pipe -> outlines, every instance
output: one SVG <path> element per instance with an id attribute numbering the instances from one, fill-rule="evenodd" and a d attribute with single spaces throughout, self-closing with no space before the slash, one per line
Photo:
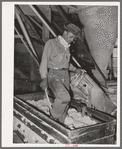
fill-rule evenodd
<path id="1" fill-rule="evenodd" d="M 22 20 L 19 14 L 17 13 L 16 12 L 16 16 L 21 28 L 26 39 L 34 54 L 38 61 L 39 61 L 39 59 L 36 53 L 32 44 L 29 36 L 23 22 L 22 21 Z"/>
<path id="2" fill-rule="evenodd" d="M 28 15 L 27 17 L 18 5 L 15 6 L 20 13 L 23 18 L 24 18 L 27 23 L 31 28 L 32 30 L 35 34 L 38 39 L 42 45 L 44 45 L 44 41 L 43 43 L 42 39 L 40 39 L 40 38 L 37 31 L 36 31 L 34 27 L 30 21 L 28 17 Z"/>
<path id="3" fill-rule="evenodd" d="M 33 10 L 43 23 L 48 29 L 52 34 L 55 38 L 57 36 L 49 26 L 46 21 L 45 21 L 34 7 L 35 6 L 29 5 L 31 8 Z"/>
<path id="4" fill-rule="evenodd" d="M 72 58 L 76 64 L 80 67 L 82 66 L 76 61 L 76 60 L 73 56 Z"/>
<path id="5" fill-rule="evenodd" d="M 24 40 L 20 34 L 16 27 L 14 27 L 15 30 L 24 44 L 30 54 L 33 58 L 39 67 L 39 62 L 33 53 L 28 45 Z"/>

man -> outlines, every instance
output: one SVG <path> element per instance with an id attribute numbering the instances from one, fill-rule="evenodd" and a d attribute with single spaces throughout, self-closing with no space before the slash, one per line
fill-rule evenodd
<path id="1" fill-rule="evenodd" d="M 65 31 L 64 31 L 62 36 L 59 36 L 54 39 L 49 39 L 46 43 L 44 49 L 43 56 L 42 54 L 42 59 L 39 70 L 41 76 L 42 82 L 41 80 L 40 87 L 41 87 L 45 90 L 47 87 L 47 83 L 53 92 L 56 98 L 55 98 L 52 109 L 50 109 L 50 113 L 52 118 L 53 118 L 61 123 L 64 123 L 64 121 L 67 115 L 67 112 L 70 100 L 69 89 L 69 70 L 74 71 L 80 71 L 71 64 L 69 64 L 70 56 L 70 50 L 69 52 L 70 43 L 74 40 L 81 30 L 80 29 L 80 28 L 75 25 L 70 23 L 66 26 L 65 27 Z"/>

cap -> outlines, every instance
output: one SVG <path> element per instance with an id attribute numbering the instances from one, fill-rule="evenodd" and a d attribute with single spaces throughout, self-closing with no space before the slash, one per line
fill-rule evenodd
<path id="1" fill-rule="evenodd" d="M 81 30 L 79 27 L 71 23 L 67 25 L 64 25 L 64 28 L 69 31 L 75 35 L 77 35 Z"/>

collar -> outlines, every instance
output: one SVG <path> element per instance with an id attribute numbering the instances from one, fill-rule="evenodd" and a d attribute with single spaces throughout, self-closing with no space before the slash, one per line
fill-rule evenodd
<path id="1" fill-rule="evenodd" d="M 71 45 L 67 43 L 62 36 L 61 37 L 59 34 L 58 39 L 62 45 L 66 48 L 69 48 L 70 46 Z"/>

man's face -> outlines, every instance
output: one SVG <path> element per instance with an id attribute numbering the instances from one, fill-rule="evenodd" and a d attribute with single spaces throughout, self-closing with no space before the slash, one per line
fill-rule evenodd
<path id="1" fill-rule="evenodd" d="M 65 32 L 64 37 L 64 38 L 69 45 L 75 38 L 75 35 L 73 33 L 69 32 Z"/>

